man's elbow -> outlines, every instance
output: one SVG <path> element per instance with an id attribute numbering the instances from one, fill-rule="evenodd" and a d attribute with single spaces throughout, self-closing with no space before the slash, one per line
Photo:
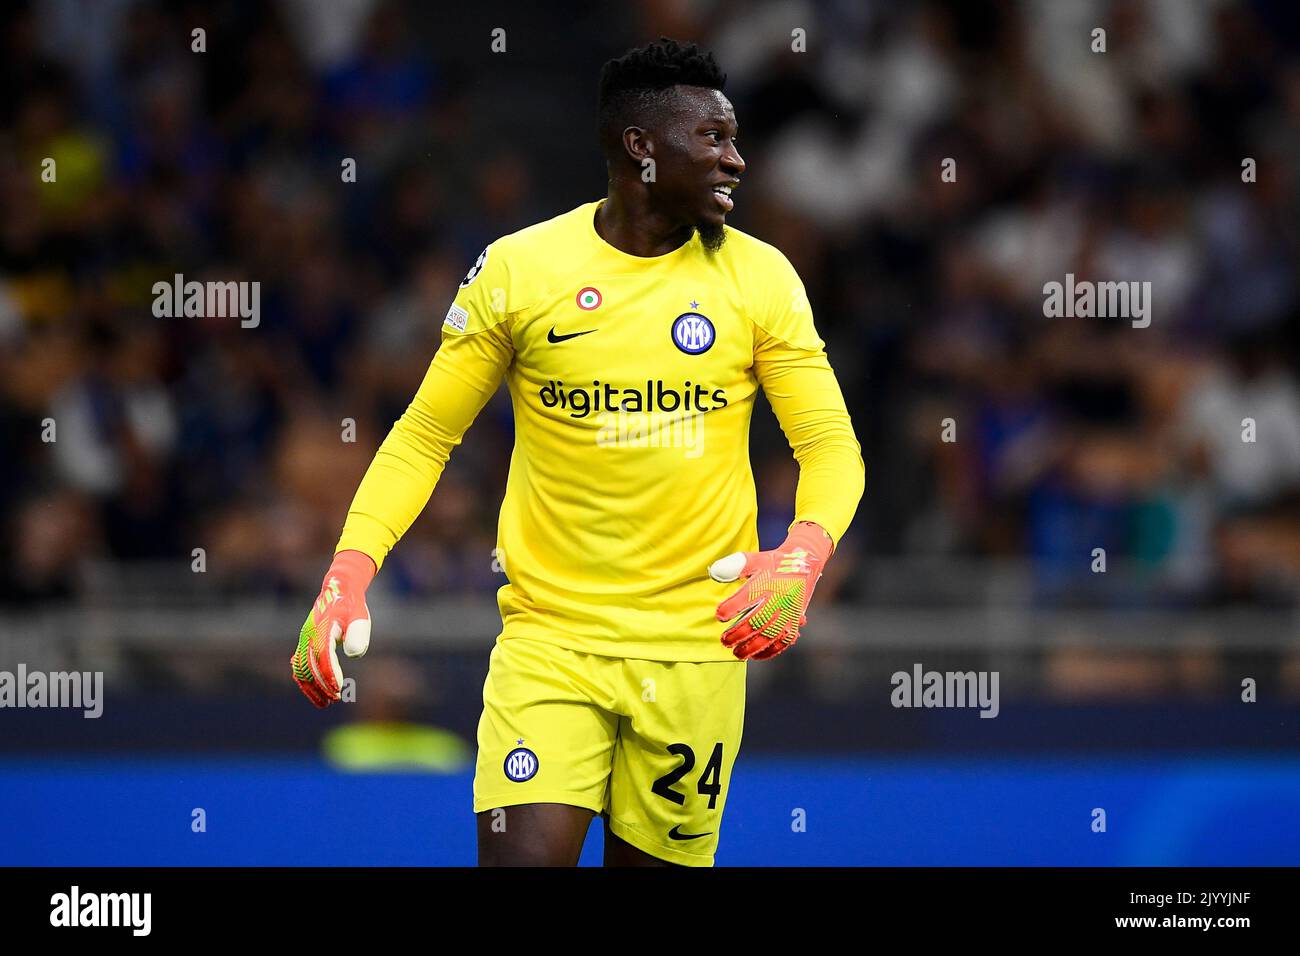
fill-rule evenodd
<path id="1" fill-rule="evenodd" d="M 794 449 L 794 455 L 801 468 L 832 471 L 845 482 L 845 491 L 857 486 L 859 497 L 865 484 L 865 466 L 860 444 L 853 434 L 828 436 Z"/>

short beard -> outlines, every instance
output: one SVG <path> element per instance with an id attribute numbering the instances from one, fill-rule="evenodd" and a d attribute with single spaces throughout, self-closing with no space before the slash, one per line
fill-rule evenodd
<path id="1" fill-rule="evenodd" d="M 702 245 L 706 251 L 711 254 L 717 253 L 724 244 L 726 238 L 725 225 L 710 222 L 697 223 L 696 228 Z"/>

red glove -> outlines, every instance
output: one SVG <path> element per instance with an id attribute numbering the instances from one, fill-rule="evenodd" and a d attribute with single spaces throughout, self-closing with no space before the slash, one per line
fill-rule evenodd
<path id="1" fill-rule="evenodd" d="M 766 660 L 776 656 L 795 643 L 806 620 L 806 610 L 824 566 L 834 549 L 830 536 L 814 522 L 799 522 L 793 526 L 786 540 L 775 550 L 760 552 L 739 552 L 715 561 L 708 569 L 709 576 L 721 583 L 728 583 L 743 577 L 747 582 L 717 607 L 716 616 L 720 622 L 742 616 L 722 634 L 722 641 L 741 660 Z"/>
<path id="2" fill-rule="evenodd" d="M 343 677 L 336 650 L 336 643 L 341 640 L 348 657 L 361 657 L 369 647 L 371 620 L 365 601 L 365 591 L 378 570 L 373 560 L 361 551 L 345 550 L 337 553 L 324 579 L 321 591 L 300 632 L 298 646 L 291 659 L 292 675 L 303 693 L 320 709 L 340 699 Z"/>

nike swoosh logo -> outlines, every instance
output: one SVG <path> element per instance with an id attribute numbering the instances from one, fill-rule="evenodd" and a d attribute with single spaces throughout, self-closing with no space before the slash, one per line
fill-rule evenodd
<path id="1" fill-rule="evenodd" d="M 547 336 L 548 342 L 553 344 L 562 342 L 566 340 L 591 333 L 598 330 L 589 330 L 581 332 L 557 335 L 554 327 L 552 327 Z"/>
<path id="2" fill-rule="evenodd" d="M 684 834 L 680 832 L 680 825 L 676 825 L 667 833 L 670 839 L 682 841 L 695 839 L 710 835 L 713 831 L 697 834 Z"/>

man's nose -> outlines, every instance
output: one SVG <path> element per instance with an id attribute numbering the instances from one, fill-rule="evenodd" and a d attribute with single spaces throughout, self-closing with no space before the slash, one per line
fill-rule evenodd
<path id="1" fill-rule="evenodd" d="M 746 165 L 743 159 L 734 145 L 729 143 L 727 148 L 722 155 L 721 160 L 722 164 L 736 173 L 740 174 L 744 172 Z"/>

